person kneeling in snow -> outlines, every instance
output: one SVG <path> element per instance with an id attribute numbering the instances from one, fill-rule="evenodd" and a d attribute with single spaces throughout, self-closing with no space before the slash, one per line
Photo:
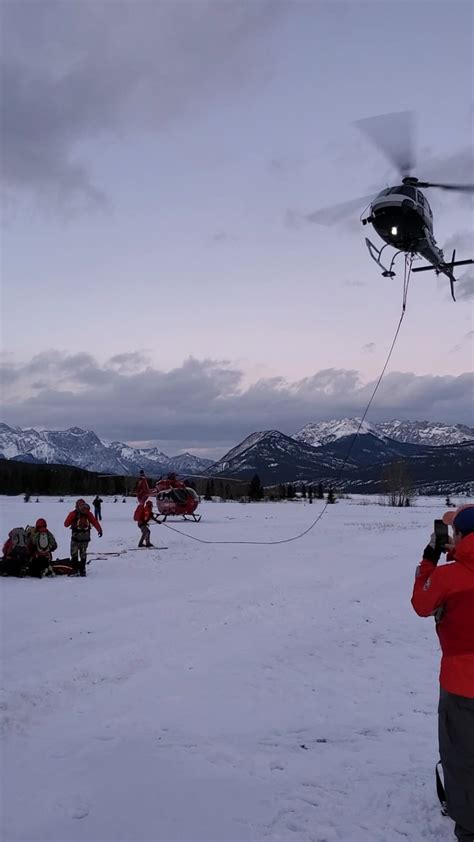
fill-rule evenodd
<path id="1" fill-rule="evenodd" d="M 71 527 L 71 543 L 70 550 L 71 560 L 78 571 L 80 576 L 86 576 L 86 569 L 87 549 L 91 536 L 91 524 L 97 531 L 100 538 L 103 533 L 100 524 L 90 511 L 90 507 L 83 499 L 79 499 L 76 503 L 75 509 L 68 514 L 63 525 L 67 528 Z"/>
<path id="2" fill-rule="evenodd" d="M 453 540 L 443 548 L 439 546 L 434 533 L 423 553 L 423 560 L 417 569 L 412 599 L 412 605 L 417 614 L 424 617 L 434 615 L 442 652 L 440 679 L 440 696 L 438 712 L 439 746 L 444 779 L 448 815 L 455 821 L 455 836 L 464 842 L 474 842 L 474 504 L 446 512 L 443 517 L 444 523 L 453 527 Z M 447 552 L 447 560 L 455 563 L 437 567 L 442 551 Z"/>
<path id="3" fill-rule="evenodd" d="M 52 559 L 52 554 L 57 548 L 57 543 L 53 534 L 48 530 L 46 521 L 43 517 L 36 520 L 35 527 L 27 530 L 28 538 L 28 548 L 30 556 L 29 566 L 31 575 L 41 578 L 46 574 L 54 577 L 54 572 L 51 565 Z"/>
<path id="4" fill-rule="evenodd" d="M 150 541 L 150 529 L 148 525 L 151 520 L 159 523 L 158 519 L 153 513 L 153 504 L 150 500 L 145 503 L 139 503 L 134 513 L 134 518 L 141 532 L 141 537 L 137 547 L 141 547 L 145 546 L 149 548 L 154 546 Z"/>

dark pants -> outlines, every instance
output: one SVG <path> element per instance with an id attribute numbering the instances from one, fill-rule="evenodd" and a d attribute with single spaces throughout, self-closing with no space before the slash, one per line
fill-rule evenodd
<path id="1" fill-rule="evenodd" d="M 70 551 L 72 564 L 78 569 L 81 574 L 86 572 L 87 550 L 89 541 L 79 541 L 72 537 L 71 540 L 71 546 Z"/>
<path id="2" fill-rule="evenodd" d="M 450 693 L 441 688 L 438 712 L 439 742 L 440 756 L 443 769 L 446 797 L 449 815 L 455 822 L 455 836 L 463 842 L 474 842 L 474 698 L 468 698 Z"/>
<path id="3" fill-rule="evenodd" d="M 146 546 L 150 546 L 150 530 L 147 524 L 143 522 L 139 522 L 138 525 L 141 532 L 141 537 L 138 546 L 140 547 L 144 545 Z"/>
<path id="4" fill-rule="evenodd" d="M 101 521 L 101 509 L 99 508 L 95 508 L 94 510 L 94 514 L 97 520 L 100 521 Z"/>

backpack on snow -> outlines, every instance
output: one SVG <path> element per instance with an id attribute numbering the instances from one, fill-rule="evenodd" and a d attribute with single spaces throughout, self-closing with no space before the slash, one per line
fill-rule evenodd
<path id="1" fill-rule="evenodd" d="M 23 526 L 10 530 L 9 535 L 10 548 L 2 559 L 0 565 L 0 575 L 11 576 L 20 576 L 27 572 L 30 555 L 28 545 L 27 533 Z"/>
<path id="2" fill-rule="evenodd" d="M 12 550 L 24 550 L 26 551 L 28 543 L 27 532 L 23 527 L 19 527 L 11 530 L 9 534 L 10 541 L 11 539 Z"/>

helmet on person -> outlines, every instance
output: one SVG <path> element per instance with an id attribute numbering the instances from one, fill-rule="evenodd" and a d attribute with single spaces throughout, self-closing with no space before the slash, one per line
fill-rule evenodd
<path id="1" fill-rule="evenodd" d="M 45 519 L 44 518 L 40 518 L 36 520 L 35 529 L 39 531 L 48 529 L 47 528 L 47 523 Z"/>

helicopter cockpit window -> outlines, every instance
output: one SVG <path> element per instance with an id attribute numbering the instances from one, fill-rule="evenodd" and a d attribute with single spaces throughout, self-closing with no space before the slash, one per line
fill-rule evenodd
<path id="1" fill-rule="evenodd" d="M 423 206 L 425 205 L 425 202 L 423 194 L 422 195 L 421 191 L 418 191 L 417 194 L 418 203 Z"/>
<path id="2" fill-rule="evenodd" d="M 399 188 L 397 188 L 397 192 L 406 196 L 416 201 L 416 192 L 415 188 L 407 186 L 403 186 Z"/>

